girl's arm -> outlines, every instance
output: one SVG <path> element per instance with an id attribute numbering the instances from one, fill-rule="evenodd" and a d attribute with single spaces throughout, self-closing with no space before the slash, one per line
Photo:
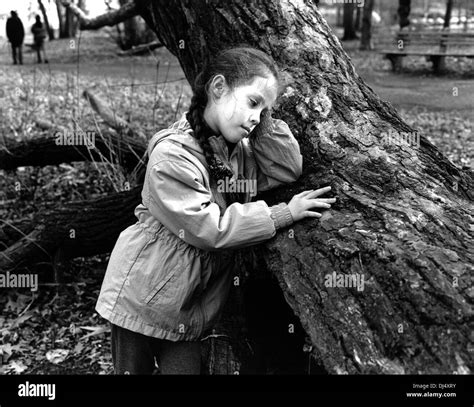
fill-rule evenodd
<path id="1" fill-rule="evenodd" d="M 181 156 L 175 156 L 170 148 L 169 159 L 161 160 L 147 170 L 146 184 L 142 197 L 145 205 L 151 213 L 157 219 L 166 227 L 189 244 L 207 251 L 215 251 L 223 249 L 235 249 L 259 243 L 271 238 L 276 234 L 276 229 L 287 226 L 293 222 L 289 210 L 277 205 L 269 208 L 264 200 L 242 204 L 238 203 L 231 204 L 221 217 L 219 205 L 211 201 L 212 195 L 210 191 L 204 187 L 201 172 L 194 164 Z"/>
<path id="2" fill-rule="evenodd" d="M 283 184 L 295 182 L 302 175 L 302 158 L 299 145 L 285 122 L 279 119 L 273 119 L 269 110 L 263 112 L 261 121 L 257 127 L 249 137 L 249 142 L 257 167 L 257 191 L 265 191 L 274 188 Z"/>

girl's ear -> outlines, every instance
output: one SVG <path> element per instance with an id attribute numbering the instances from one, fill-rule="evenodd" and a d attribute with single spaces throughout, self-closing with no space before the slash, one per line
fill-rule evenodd
<path id="1" fill-rule="evenodd" d="M 213 99 L 218 99 L 226 93 L 228 88 L 225 77 L 221 74 L 217 74 L 212 80 L 209 89 L 209 91 Z"/>

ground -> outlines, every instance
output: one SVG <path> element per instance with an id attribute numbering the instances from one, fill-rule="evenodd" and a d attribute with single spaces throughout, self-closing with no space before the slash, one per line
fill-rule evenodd
<path id="1" fill-rule="evenodd" d="M 186 108 L 191 96 L 191 90 L 176 59 L 162 47 L 145 57 L 117 57 L 111 29 L 95 33 L 84 32 L 75 40 L 58 40 L 47 44 L 49 64 L 35 64 L 35 54 L 25 51 L 23 67 L 11 65 L 7 44 L 0 44 L 0 133 L 5 137 L 30 139 L 43 134 L 35 124 L 36 117 L 69 127 L 75 122 L 84 130 L 94 131 L 100 136 L 103 125 L 80 95 L 86 87 L 92 89 L 123 117 L 133 123 L 138 123 L 148 137 L 174 121 Z M 0 374 L 110 374 L 112 370 L 109 344 L 110 336 L 108 325 L 94 310 L 109 255 L 75 259 L 60 285 L 54 281 L 51 273 L 42 273 L 38 291 L 0 288 Z M 474 88 L 473 61 L 448 60 L 449 73 L 441 77 L 434 76 L 428 63 L 421 58 L 413 58 L 405 64 L 407 68 L 403 74 L 391 74 L 389 62 L 376 53 L 357 51 L 357 42 L 344 44 L 358 72 L 379 95 L 397 108 L 405 120 L 421 131 L 457 166 L 473 168 L 472 112 Z M 124 189 L 127 180 L 113 160 L 104 157 L 104 163 L 75 163 L 39 168 L 20 168 L 11 172 L 0 171 L 0 215 L 3 223 L 19 217 L 31 217 L 42 202 L 54 201 L 58 203 L 95 197 Z"/>

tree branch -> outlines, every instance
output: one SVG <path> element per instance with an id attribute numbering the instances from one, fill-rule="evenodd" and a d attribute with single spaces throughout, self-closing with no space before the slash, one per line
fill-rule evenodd
<path id="1" fill-rule="evenodd" d="M 114 26 L 126 20 L 138 15 L 139 13 L 137 5 L 132 1 L 121 7 L 120 9 L 109 12 L 93 18 L 89 18 L 80 8 L 68 0 L 63 0 L 62 3 L 64 7 L 69 8 L 78 19 L 80 23 L 80 30 L 96 30 L 105 26 Z"/>
<path id="2" fill-rule="evenodd" d="M 159 41 L 154 41 L 149 43 L 136 46 L 134 46 L 130 49 L 125 51 L 121 51 L 117 52 L 117 55 L 122 56 L 141 55 L 145 54 L 154 49 L 159 48 L 165 46 Z"/>
<path id="3" fill-rule="evenodd" d="M 146 135 L 137 128 L 133 126 L 114 112 L 108 105 L 90 90 L 87 89 L 83 91 L 83 96 L 91 105 L 93 109 L 97 112 L 107 125 L 111 127 L 118 132 L 124 134 L 133 139 L 133 138 L 137 141 L 147 142 Z"/>
<path id="4" fill-rule="evenodd" d="M 104 138 L 94 132 L 84 137 L 77 132 L 70 131 L 62 126 L 58 126 L 43 119 L 35 119 L 36 125 L 44 130 L 49 131 L 46 135 L 32 139 L 19 141 L 8 139 L 0 146 L 0 169 L 11 170 L 21 166 L 36 166 L 55 165 L 66 162 L 95 160 L 101 162 L 101 156 L 109 157 L 112 153 L 123 168 L 127 171 L 133 171 L 146 151 L 146 144 L 135 135 L 119 134 L 109 131 L 102 132 Z"/>
<path id="5" fill-rule="evenodd" d="M 108 195 L 100 198 L 69 203 L 57 209 L 52 205 L 42 208 L 35 216 L 31 224 L 36 224 L 35 228 L 28 227 L 21 238 L 0 253 L 0 274 L 9 271 L 13 272 L 41 261 L 51 261 L 57 250 L 61 249 L 65 258 L 85 257 L 110 251 L 121 231 L 136 221 L 133 210 L 140 201 L 142 185 L 138 185 L 130 190 Z M 4 229 L 7 234 L 8 224 L 0 230 Z"/>

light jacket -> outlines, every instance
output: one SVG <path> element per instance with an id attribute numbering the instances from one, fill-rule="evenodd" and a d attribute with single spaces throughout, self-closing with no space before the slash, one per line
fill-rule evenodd
<path id="1" fill-rule="evenodd" d="M 184 113 L 180 120 L 170 127 L 155 134 L 149 142 L 148 152 L 149 158 L 142 193 L 142 203 L 137 206 L 134 213 L 139 220 L 121 233 L 111 254 L 95 310 L 104 318 L 116 325 L 149 336 L 173 341 L 184 340 L 198 340 L 214 326 L 221 314 L 235 273 L 232 255 L 233 250 L 263 242 L 275 236 L 277 229 L 290 225 L 293 221 L 286 202 L 270 207 L 262 200 L 251 202 L 251 191 L 247 191 L 245 204 L 233 203 L 227 207 L 220 191 L 214 182 L 210 183 L 208 168 L 203 152 Z M 243 138 L 235 147 L 229 160 L 227 145 L 223 136 L 212 136 L 208 139 L 219 158 L 245 179 L 255 180 L 258 191 L 265 191 L 280 185 L 296 181 L 302 173 L 302 159 L 299 146 L 284 120 L 272 119 L 273 132 L 254 139 Z"/>

